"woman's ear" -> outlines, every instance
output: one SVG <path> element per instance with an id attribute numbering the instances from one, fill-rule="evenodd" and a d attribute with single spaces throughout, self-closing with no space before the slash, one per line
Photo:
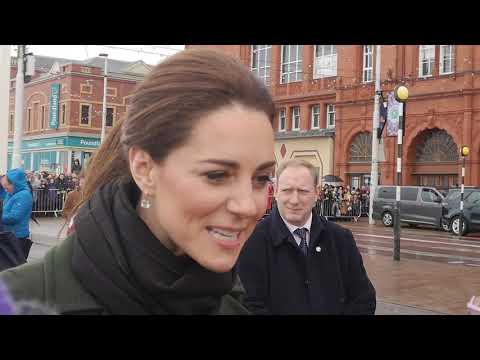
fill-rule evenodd
<path id="1" fill-rule="evenodd" d="M 130 170 L 133 178 L 137 185 L 143 193 L 150 196 L 154 194 L 155 190 L 154 171 L 153 173 L 154 166 L 154 162 L 150 155 L 145 151 L 138 148 L 133 147 L 129 149 L 128 155 Z"/>

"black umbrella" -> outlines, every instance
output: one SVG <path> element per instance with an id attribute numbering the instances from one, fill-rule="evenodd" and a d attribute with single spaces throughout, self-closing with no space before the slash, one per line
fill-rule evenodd
<path id="1" fill-rule="evenodd" d="M 9 232 L 0 232 L 0 271 L 21 265 L 26 262 L 25 257 L 24 251 L 23 251 L 19 240 L 15 237 L 13 233 Z"/>
<path id="2" fill-rule="evenodd" d="M 336 183 L 340 182 L 340 183 L 344 182 L 340 177 L 333 175 L 326 175 L 322 177 L 322 181 L 325 182 L 332 182 Z"/>

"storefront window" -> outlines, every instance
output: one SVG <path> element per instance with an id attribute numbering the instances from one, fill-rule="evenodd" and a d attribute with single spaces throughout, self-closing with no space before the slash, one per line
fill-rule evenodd
<path id="1" fill-rule="evenodd" d="M 68 152 L 66 151 L 60 151 L 59 154 L 59 166 L 60 170 L 62 173 L 66 173 L 68 170 Z"/>
<path id="2" fill-rule="evenodd" d="M 349 179 L 348 184 L 349 184 L 351 188 L 360 189 L 364 186 L 368 188 L 370 188 L 371 180 L 371 174 L 353 174 L 349 176 Z M 381 176 L 379 173 L 378 178 L 379 180 Z M 380 180 L 379 182 L 378 186 L 379 184 L 380 186 Z"/>

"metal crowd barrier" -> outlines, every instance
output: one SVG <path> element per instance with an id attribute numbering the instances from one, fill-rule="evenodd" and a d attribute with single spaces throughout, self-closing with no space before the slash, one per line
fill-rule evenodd
<path id="1" fill-rule="evenodd" d="M 315 210 L 318 215 L 325 217 L 328 219 L 351 219 L 356 222 L 362 215 L 362 210 L 363 206 L 361 201 L 351 202 L 327 199 L 325 200 L 317 201 L 315 206 Z"/>
<path id="2" fill-rule="evenodd" d="M 64 205 L 67 192 L 65 191 L 61 191 L 58 189 L 34 189 L 32 194 L 33 196 L 33 202 L 32 213 L 41 213 L 45 214 L 52 213 L 58 218 L 58 213 L 62 213 Z"/>
<path id="3" fill-rule="evenodd" d="M 314 209 L 318 215 L 322 216 L 328 219 L 351 219 L 356 222 L 362 216 L 368 216 L 368 208 L 369 204 L 368 199 L 364 199 L 353 202 L 342 201 L 334 200 L 326 199 L 328 200 L 318 200 L 315 205 Z M 264 217 L 269 215 L 272 210 L 268 208 L 264 216 Z M 272 208 L 276 203 L 275 198 L 272 203 Z"/>
<path id="4" fill-rule="evenodd" d="M 367 198 L 362 198 L 361 203 L 361 209 L 362 215 L 360 216 L 368 216 L 369 214 L 369 197 L 365 197 Z"/>

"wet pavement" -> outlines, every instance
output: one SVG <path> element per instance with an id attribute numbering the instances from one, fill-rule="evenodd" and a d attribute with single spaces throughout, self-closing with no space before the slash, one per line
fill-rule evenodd
<path id="1" fill-rule="evenodd" d="M 480 295 L 480 234 L 471 234 L 460 239 L 446 232 L 429 229 L 402 227 L 401 238 L 401 260 L 397 262 L 392 260 L 393 244 L 393 230 L 382 225 L 368 225 L 368 218 L 361 218 L 358 223 L 346 222 L 339 222 L 340 225 L 351 229 L 361 252 L 366 270 L 377 291 L 377 315 L 422 315 L 467 314 L 466 305 L 472 295 Z M 28 261 L 42 258 L 48 249 L 60 242 L 65 232 L 60 236 L 58 235 L 64 220 L 57 218 L 39 218 L 40 225 L 31 223 L 33 245 Z"/>
<path id="2" fill-rule="evenodd" d="M 368 225 L 368 219 L 364 218 L 356 223 L 339 222 L 339 224 L 352 230 L 363 258 L 365 267 L 369 276 L 377 291 L 377 300 L 380 306 L 376 313 L 403 314 L 467 314 L 466 305 L 472 295 L 480 295 L 480 238 L 479 234 L 470 234 L 465 237 L 459 238 L 448 233 L 432 229 L 401 227 L 401 261 L 393 261 L 393 230 L 382 225 Z M 381 303 L 389 304 L 382 307 Z"/>
<path id="3" fill-rule="evenodd" d="M 452 264 L 461 264 L 474 267 L 480 267 L 480 234 L 474 233 L 468 235 L 460 238 L 444 231 L 430 228 L 412 228 L 404 225 L 401 230 L 401 258 L 433 261 Z M 357 245 L 362 253 L 393 256 L 393 229 L 385 227 L 382 225 L 368 225 L 368 218 L 362 218 L 359 222 L 355 223 L 347 222 L 339 222 L 340 225 L 347 227 L 354 233 Z"/>
<path id="4" fill-rule="evenodd" d="M 28 262 L 29 261 L 42 258 L 49 249 L 60 242 L 65 236 L 66 228 L 62 229 L 64 222 L 63 218 L 47 217 L 40 217 L 36 220 L 40 223 L 38 224 L 31 221 L 30 224 L 31 237 L 33 244 L 29 254 Z"/>

